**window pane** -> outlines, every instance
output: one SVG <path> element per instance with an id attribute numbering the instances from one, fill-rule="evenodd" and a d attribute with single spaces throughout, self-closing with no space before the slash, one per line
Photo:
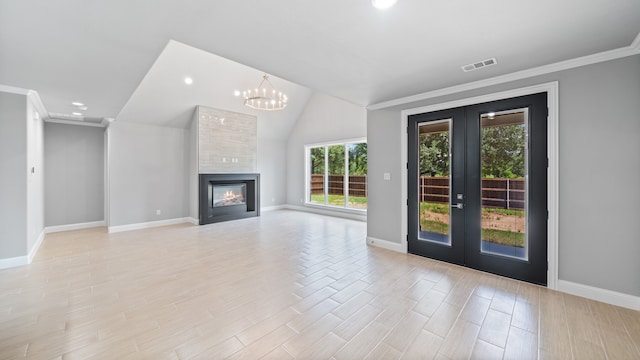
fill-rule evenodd
<path id="1" fill-rule="evenodd" d="M 348 144 L 349 156 L 348 162 L 349 166 L 348 202 L 347 206 L 351 208 L 363 209 L 367 208 L 367 143 Z"/>
<path id="2" fill-rule="evenodd" d="M 309 161 L 310 167 L 310 187 L 309 202 L 317 204 L 325 204 L 324 178 L 325 166 L 325 147 L 316 147 L 309 150 L 310 157 Z"/>
<path id="3" fill-rule="evenodd" d="M 481 251 L 526 260 L 528 256 L 527 231 L 526 227 L 527 211 L 526 193 L 527 165 L 527 154 L 526 127 L 528 112 L 527 108 L 499 113 L 489 113 L 481 115 L 481 125 L 482 203 L 481 224 L 482 228 Z"/>
<path id="4" fill-rule="evenodd" d="M 345 166 L 345 145 L 335 145 L 333 146 L 328 146 L 328 204 L 336 206 L 345 206 L 344 188 Z"/>
<path id="5" fill-rule="evenodd" d="M 419 169 L 420 173 L 419 184 L 420 214 L 419 239 L 434 242 L 451 245 L 450 228 L 450 157 L 451 151 L 450 138 L 451 119 L 447 119 L 419 124 Z"/>

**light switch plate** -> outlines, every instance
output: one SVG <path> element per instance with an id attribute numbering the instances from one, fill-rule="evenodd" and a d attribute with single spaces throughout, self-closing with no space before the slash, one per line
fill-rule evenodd
<path id="1" fill-rule="evenodd" d="M 389 173 L 384 173 L 383 176 L 384 180 L 389 181 L 391 180 L 391 174 Z"/>

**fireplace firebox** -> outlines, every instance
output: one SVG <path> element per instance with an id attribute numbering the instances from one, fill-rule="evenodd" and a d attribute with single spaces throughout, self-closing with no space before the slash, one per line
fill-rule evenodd
<path id="1" fill-rule="evenodd" d="M 259 174 L 250 173 L 242 174 L 199 174 L 199 222 L 201 225 L 250 217 L 259 216 Z"/>
<path id="2" fill-rule="evenodd" d="M 213 199 L 212 203 L 213 207 L 229 206 L 238 205 L 242 205 L 246 204 L 245 198 L 246 196 L 246 183 L 241 183 L 243 184 L 219 185 L 213 184 Z"/>

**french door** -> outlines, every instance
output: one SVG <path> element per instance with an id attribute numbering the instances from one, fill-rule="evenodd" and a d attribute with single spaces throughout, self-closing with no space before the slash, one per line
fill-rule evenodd
<path id="1" fill-rule="evenodd" d="M 537 284 L 547 284 L 547 94 L 541 93 L 463 107 L 413 115 L 408 118 L 408 251 L 415 254 L 453 263 Z"/>

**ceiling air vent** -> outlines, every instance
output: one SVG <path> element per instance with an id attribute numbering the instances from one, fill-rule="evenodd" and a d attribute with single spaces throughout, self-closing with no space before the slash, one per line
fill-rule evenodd
<path id="1" fill-rule="evenodd" d="M 497 64 L 497 62 L 496 58 L 492 58 L 471 64 L 465 65 L 461 67 L 464 72 L 467 72 L 479 69 L 484 67 L 491 66 Z"/>

